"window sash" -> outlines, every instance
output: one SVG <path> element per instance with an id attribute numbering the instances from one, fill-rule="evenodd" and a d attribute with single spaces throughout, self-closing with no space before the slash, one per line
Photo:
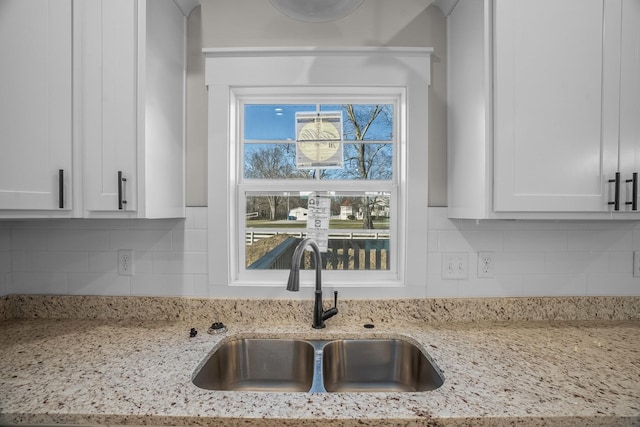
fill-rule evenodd
<path id="1" fill-rule="evenodd" d="M 236 145 L 235 156 L 236 180 L 232 194 L 235 210 L 231 215 L 232 226 L 237 232 L 236 239 L 232 239 L 231 283 L 236 285 L 247 284 L 279 284 L 286 279 L 282 270 L 247 270 L 246 265 L 246 249 L 245 242 L 247 230 L 245 221 L 246 197 L 247 193 L 274 192 L 304 192 L 329 193 L 386 192 L 390 194 L 390 221 L 389 225 L 391 256 L 390 268 L 386 270 L 371 270 L 323 271 L 323 281 L 328 284 L 333 283 L 337 285 L 349 283 L 351 287 L 360 283 L 368 285 L 395 286 L 401 283 L 403 257 L 401 231 L 400 180 L 403 148 L 400 143 L 404 130 L 404 107 L 403 92 L 395 88 L 324 88 L 321 92 L 313 93 L 317 88 L 299 88 L 299 94 L 282 96 L 280 88 L 255 88 L 257 93 L 249 93 L 239 89 L 236 104 L 235 135 L 240 143 Z M 391 138 L 387 140 L 345 140 L 343 144 L 390 144 L 392 148 L 392 176 L 391 180 L 359 179 L 331 180 L 308 179 L 253 179 L 244 177 L 244 144 L 296 144 L 294 140 L 244 140 L 244 113 L 246 104 L 278 105 L 287 103 L 292 104 L 391 104 L 393 109 Z M 302 272 L 303 278 L 309 273 Z M 290 87 L 283 92 L 292 91 Z M 335 91 L 331 96 L 325 94 Z M 339 92 L 347 92 L 341 96 Z"/>

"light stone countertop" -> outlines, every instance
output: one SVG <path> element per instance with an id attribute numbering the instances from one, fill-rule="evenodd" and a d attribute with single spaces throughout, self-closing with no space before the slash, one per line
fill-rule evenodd
<path id="1" fill-rule="evenodd" d="M 364 329 L 361 324 L 328 321 L 325 330 L 313 330 L 308 323 L 282 322 L 269 327 L 262 322 L 226 322 L 229 332 L 214 336 L 206 333 L 209 320 L 57 319 L 30 317 L 0 321 L 0 425 L 14 424 L 296 426 L 340 425 L 437 426 L 640 426 L 640 323 L 639 319 L 576 321 L 442 322 L 407 321 L 376 323 L 374 330 Z M 294 337 L 314 339 L 349 337 L 396 337 L 419 344 L 439 366 L 445 377 L 444 385 L 435 391 L 416 393 L 323 393 L 220 392 L 200 389 L 191 383 L 192 374 L 200 362 L 225 340 L 239 337 Z M 200 331 L 195 338 L 188 337 L 191 326 Z"/>

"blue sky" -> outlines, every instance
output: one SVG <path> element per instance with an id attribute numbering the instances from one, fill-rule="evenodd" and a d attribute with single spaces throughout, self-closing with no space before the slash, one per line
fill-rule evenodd
<path id="1" fill-rule="evenodd" d="M 244 134 L 245 140 L 288 140 L 295 141 L 295 113 L 298 111 L 316 111 L 316 104 L 297 104 L 293 105 L 289 104 L 247 104 L 245 107 L 245 121 Z M 371 128 L 369 132 L 370 139 L 377 138 L 388 141 L 391 134 L 388 121 L 380 119 Z M 337 105 L 323 104 L 320 111 L 338 111 L 343 110 L 343 105 Z"/>

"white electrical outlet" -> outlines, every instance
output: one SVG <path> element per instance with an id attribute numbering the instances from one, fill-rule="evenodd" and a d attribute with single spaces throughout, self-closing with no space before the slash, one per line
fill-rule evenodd
<path id="1" fill-rule="evenodd" d="M 478 277 L 483 278 L 490 278 L 494 277 L 495 258 L 493 253 L 489 252 L 478 252 L 478 269 L 477 273 Z"/>
<path id="2" fill-rule="evenodd" d="M 633 268 L 633 277 L 637 277 L 640 278 L 640 251 L 634 251 Z"/>
<path id="3" fill-rule="evenodd" d="M 125 249 L 119 249 L 118 252 L 118 275 L 123 276 L 129 276 L 133 275 L 133 250 Z"/>
<path id="4" fill-rule="evenodd" d="M 442 279 L 466 279 L 468 276 L 468 253 L 446 253 L 442 255 Z"/>

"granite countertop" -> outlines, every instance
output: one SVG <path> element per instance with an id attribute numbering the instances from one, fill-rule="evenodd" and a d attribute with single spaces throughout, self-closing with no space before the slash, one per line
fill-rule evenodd
<path id="1" fill-rule="evenodd" d="M 209 320 L 59 319 L 29 317 L 0 321 L 0 424 L 211 425 L 305 426 L 329 425 L 456 426 L 511 425 L 544 426 L 640 426 L 640 320 L 628 320 L 433 322 L 409 321 L 376 323 L 375 329 L 364 329 L 362 323 L 328 322 L 324 330 L 313 330 L 308 323 L 279 322 L 269 328 L 262 322 L 225 322 L 230 331 L 217 335 L 206 334 Z M 416 393 L 323 393 L 222 392 L 199 389 L 191 383 L 192 374 L 201 361 L 224 341 L 240 337 L 294 337 L 314 339 L 349 337 L 390 337 L 408 340 L 422 346 L 443 372 L 446 381 L 435 391 Z M 200 333 L 190 339 L 189 331 L 194 326 Z"/>
<path id="2" fill-rule="evenodd" d="M 190 326 L 204 332 L 207 326 L 173 322 L 144 322 L 89 320 L 11 320 L 0 325 L 0 424 L 17 423 L 206 425 L 209 417 L 226 419 L 232 426 L 246 422 L 256 426 L 258 418 L 274 425 L 300 425 L 304 421 L 317 425 L 314 419 L 347 421 L 367 425 L 386 421 L 388 425 L 424 425 L 426 421 L 439 421 L 433 425 L 446 425 L 445 421 L 479 420 L 512 422 L 504 417 L 529 419 L 532 425 L 598 425 L 640 425 L 640 325 L 637 321 L 560 323 L 540 322 L 474 325 L 470 324 L 404 325 L 377 328 L 375 332 L 343 327 L 315 331 L 306 326 L 281 326 L 268 329 L 251 325 L 231 325 L 228 333 L 216 336 L 200 333 L 194 338 L 189 337 Z M 237 337 L 283 336 L 308 338 L 363 337 L 396 337 L 415 341 L 422 345 L 444 373 L 446 383 L 435 391 L 420 393 L 339 393 L 335 394 L 223 392 L 202 390 L 191 384 L 191 376 L 197 366 L 222 340 Z"/>

